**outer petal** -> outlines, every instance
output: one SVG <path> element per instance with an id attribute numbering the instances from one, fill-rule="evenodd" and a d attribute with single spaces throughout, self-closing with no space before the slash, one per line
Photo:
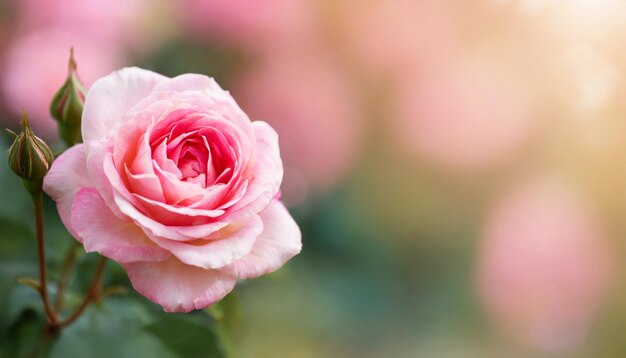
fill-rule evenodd
<path id="1" fill-rule="evenodd" d="M 120 121 L 124 120 L 124 115 L 134 106 L 150 94 L 156 84 L 168 78 L 151 71 L 131 67 L 122 69 L 100 79 L 91 86 L 85 101 L 82 124 L 82 135 L 85 143 L 106 137 L 112 128 Z"/>
<path id="2" fill-rule="evenodd" d="M 115 216 L 104 202 L 95 188 L 83 188 L 76 195 L 72 208 L 72 225 L 82 242 L 86 252 L 97 252 L 103 255 L 121 263 L 139 261 L 162 261 L 171 256 L 169 252 L 159 247 L 148 239 L 141 229 L 132 222 L 124 221 Z"/>
<path id="3" fill-rule="evenodd" d="M 185 101 L 188 103 L 195 103 L 201 106 L 209 100 L 210 109 L 219 108 L 219 112 L 221 116 L 239 125 L 246 134 L 251 135 L 250 120 L 246 114 L 244 113 L 228 91 L 223 90 L 214 79 L 204 75 L 196 74 L 183 74 L 161 82 L 153 89 L 156 91 L 169 91 L 185 93 L 187 97 Z M 194 100 L 193 95 L 189 92 L 197 92 L 199 96 Z"/>
<path id="4" fill-rule="evenodd" d="M 121 186 L 122 181 L 114 167 L 111 153 L 106 150 L 107 143 L 104 141 L 93 141 L 85 145 L 86 147 L 87 159 L 86 168 L 93 185 L 97 189 L 105 202 L 114 213 L 119 217 L 124 217 L 119 209 L 115 204 L 113 196 L 115 186 Z M 110 180 L 106 172 L 105 168 L 115 172 L 114 180 Z"/>
<path id="5" fill-rule="evenodd" d="M 57 209 L 63 223 L 70 233 L 80 241 L 80 239 L 73 228 L 71 220 L 71 207 L 77 193 L 81 188 L 93 186 L 87 173 L 86 168 L 86 159 L 83 145 L 80 144 L 70 148 L 66 151 L 54 161 L 50 170 L 44 179 L 43 189 L 57 204 Z"/>
<path id="6" fill-rule="evenodd" d="M 237 278 L 231 274 L 217 270 L 207 270 L 185 264 L 171 256 L 168 260 L 161 262 L 136 262 L 123 265 L 135 290 L 160 305 L 168 312 L 188 311 L 204 308 L 218 301 L 231 291 L 236 284 Z"/>
<path id="7" fill-rule="evenodd" d="M 156 86 L 155 90 L 159 91 L 163 90 L 168 91 L 182 92 L 187 91 L 216 91 L 222 93 L 226 93 L 214 79 L 205 75 L 189 73 L 180 75 L 163 82 Z"/>
<path id="8" fill-rule="evenodd" d="M 274 199 L 270 204 L 260 215 L 264 225 L 264 230 L 252 249 L 251 253 L 224 269 L 241 278 L 253 278 L 276 270 L 301 251 L 301 233 L 299 228 L 282 203 Z"/>
<path id="9" fill-rule="evenodd" d="M 279 190 L 283 175 L 283 168 L 279 150 L 278 135 L 270 125 L 262 121 L 254 121 L 253 126 L 257 143 L 257 150 L 255 167 L 252 169 L 254 174 L 254 179 L 247 189 L 245 194 L 238 203 L 234 204 L 230 209 L 225 220 L 232 221 L 237 221 L 248 216 L 257 214 L 261 211 L 268 205 Z"/>
<path id="10" fill-rule="evenodd" d="M 214 233 L 206 239 L 186 242 L 172 240 L 162 239 L 158 237 L 152 237 L 152 240 L 165 249 L 169 251 L 180 260 L 186 264 L 192 265 L 207 269 L 215 269 L 223 267 L 232 263 L 250 253 L 257 239 L 263 231 L 263 221 L 258 216 L 254 216 L 243 222 L 231 224 Z"/>

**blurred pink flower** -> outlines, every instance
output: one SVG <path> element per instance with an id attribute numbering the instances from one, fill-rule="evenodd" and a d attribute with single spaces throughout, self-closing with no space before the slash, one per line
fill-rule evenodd
<path id="1" fill-rule="evenodd" d="M 298 54 L 274 54 L 249 70 L 239 75 L 234 81 L 232 89 L 245 111 L 254 119 L 264 120 L 271 124 L 279 133 L 285 168 L 285 181 L 283 187 L 283 194 L 286 201 L 291 204 L 295 204 L 304 198 L 310 189 L 325 189 L 343 179 L 348 173 L 358 153 L 362 130 L 358 111 L 355 90 L 335 63 L 321 55 L 308 56 L 302 52 Z"/>
<path id="2" fill-rule="evenodd" d="M 612 261 L 602 231 L 588 207 L 576 191 L 570 190 L 557 182 L 535 180 L 515 188 L 499 199 L 491 209 L 484 230 L 484 236 L 479 257 L 477 276 L 478 290 L 488 312 L 498 326 L 521 342 L 546 351 L 563 352 L 574 349 L 582 343 L 609 285 L 612 271 Z"/>
<path id="3" fill-rule="evenodd" d="M 32 125 L 37 135 L 47 138 L 56 138 L 56 123 L 49 113 L 50 103 L 55 93 L 62 86 L 67 75 L 69 50 L 73 45 L 78 65 L 78 73 L 87 87 L 96 79 L 110 72 L 121 64 L 120 55 L 116 49 L 83 36 L 79 33 L 66 31 L 61 29 L 51 29 L 32 33 L 20 38 L 16 38 L 7 52 L 0 85 L 4 97 L 4 101 L 9 109 L 15 112 L 15 122 L 6 124 L 18 124 L 20 106 L 24 108 L 28 114 Z"/>
<path id="4" fill-rule="evenodd" d="M 17 26 L 20 32 L 28 32 L 52 28 L 62 28 L 75 33 L 80 32 L 83 36 L 87 36 L 100 43 L 104 41 L 114 44 L 121 44 L 136 43 L 137 35 L 141 16 L 145 13 L 147 5 L 145 0 L 112 1 L 106 0 L 15 0 L 17 15 Z"/>
<path id="5" fill-rule="evenodd" d="M 211 40 L 234 46 L 256 47 L 272 42 L 281 42 L 287 38 L 292 38 L 311 25 L 313 11 L 310 7 L 312 3 L 304 0 L 182 0 L 176 3 L 180 18 L 181 25 L 186 32 L 198 38 Z"/>
<path id="6" fill-rule="evenodd" d="M 453 63 L 443 58 L 422 68 L 418 68 L 399 79 L 391 103 L 396 135 L 408 150 L 419 157 L 449 168 L 468 170 L 476 170 L 492 165 L 521 146 L 528 137 L 533 126 L 533 118 L 528 95 L 513 78 L 487 64 L 467 61 Z"/>
<path id="7" fill-rule="evenodd" d="M 408 67 L 413 66 L 420 58 L 444 51 L 450 51 L 456 42 L 450 8 L 442 2 L 433 2 L 409 0 L 365 0 L 359 2 L 357 7 L 353 2 L 336 2 L 338 15 L 335 20 L 345 49 L 355 62 L 363 66 L 366 70 L 389 75 L 403 75 Z"/>

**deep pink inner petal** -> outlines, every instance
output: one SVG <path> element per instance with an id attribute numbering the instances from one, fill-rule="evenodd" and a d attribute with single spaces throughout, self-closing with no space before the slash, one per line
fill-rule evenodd
<path id="1" fill-rule="evenodd" d="M 167 224 L 180 226 L 210 223 L 216 220 L 245 194 L 249 184 L 247 167 L 254 159 L 256 144 L 254 138 L 249 138 L 248 133 L 228 119 L 215 112 L 184 108 L 178 108 L 163 115 L 140 118 L 131 132 L 121 133 L 116 141 L 115 164 L 122 176 L 122 180 L 133 195 L 131 199 L 136 207 L 146 215 L 167 219 Z"/>

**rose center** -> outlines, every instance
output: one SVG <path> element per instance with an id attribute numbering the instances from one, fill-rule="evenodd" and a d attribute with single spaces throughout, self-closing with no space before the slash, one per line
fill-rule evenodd
<path id="1" fill-rule="evenodd" d="M 207 163 L 203 157 L 206 157 L 199 148 L 190 147 L 183 148 L 182 154 L 178 159 L 177 166 L 182 175 L 181 180 L 185 181 L 194 182 L 201 185 L 206 186 L 207 179 L 205 173 L 207 172 L 206 167 Z"/>
<path id="2" fill-rule="evenodd" d="M 235 151 L 223 134 L 211 128 L 201 128 L 172 138 L 172 133 L 152 142 L 153 157 L 163 169 L 175 175 L 179 180 L 194 183 L 204 188 L 221 183 L 227 183 L 232 176 L 237 161 Z"/>

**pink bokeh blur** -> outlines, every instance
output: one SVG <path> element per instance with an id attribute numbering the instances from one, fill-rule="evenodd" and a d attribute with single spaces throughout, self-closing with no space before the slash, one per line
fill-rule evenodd
<path id="1" fill-rule="evenodd" d="M 129 54 L 140 53 L 150 46 L 150 42 L 140 20 L 149 14 L 145 1 L 65 0 L 61 2 L 50 0 L 26 0 L 9 2 L 13 14 L 13 22 L 4 60 L 3 76 L 1 86 L 4 103 L 9 110 L 17 114 L 22 106 L 29 115 L 34 129 L 42 136 L 48 139 L 55 138 L 56 125 L 49 113 L 49 105 L 52 97 L 65 80 L 70 48 L 74 47 L 75 57 L 79 65 L 78 72 L 87 87 L 95 80 L 124 65 Z M 6 125 L 13 126 L 18 122 L 17 115 L 15 121 L 5 120 Z"/>
<path id="2" fill-rule="evenodd" d="M 271 124 L 278 132 L 285 169 L 285 175 L 283 187 L 283 199 L 292 204 L 301 203 L 311 191 L 318 191 L 328 189 L 347 176 L 358 154 L 362 134 L 357 92 L 337 65 L 328 58 L 316 57 L 313 63 L 310 56 L 294 53 L 269 56 L 252 67 L 239 74 L 233 83 L 232 91 L 244 110 L 255 120 L 264 120 Z"/>
<path id="3" fill-rule="evenodd" d="M 561 353 L 574 351 L 584 343 L 598 311 L 605 299 L 610 285 L 613 269 L 611 250 L 605 230 L 579 191 L 555 179 L 536 177 L 520 183 L 498 198 L 488 212 L 478 259 L 477 280 L 478 290 L 488 312 L 497 327 L 520 342 L 547 352 Z"/>
<path id="4" fill-rule="evenodd" d="M 513 152 L 521 147 L 528 138 L 533 128 L 534 119 L 528 95 L 509 73 L 500 70 L 496 64 L 474 59 L 452 60 L 443 58 L 434 63 L 425 63 L 398 80 L 391 102 L 393 122 L 395 133 L 407 150 L 417 158 L 426 160 L 449 168 L 469 170 L 482 169 L 510 156 Z"/>
<path id="5" fill-rule="evenodd" d="M 18 17 L 16 30 L 20 33 L 57 28 L 63 28 L 72 33 L 78 33 L 99 43 L 120 44 L 137 44 L 141 35 L 137 23 L 147 9 L 145 0 L 114 1 L 100 0 L 18 0 L 13 2 Z"/>
<path id="6" fill-rule="evenodd" d="M 420 61 L 426 58 L 439 58 L 443 55 L 449 55 L 457 49 L 458 41 L 454 20 L 450 16 L 450 6 L 445 2 L 433 2 L 406 0 L 387 1 L 383 0 L 367 0 L 360 2 L 358 7 L 349 1 L 341 1 L 333 4 L 333 18 L 338 36 L 351 60 L 361 66 L 366 73 L 393 77 L 402 77 L 407 69 L 414 67 Z"/>
<path id="7" fill-rule="evenodd" d="M 9 109 L 16 114 L 13 123 L 9 122 L 5 125 L 15 126 L 18 122 L 20 108 L 24 108 L 31 120 L 32 126 L 37 133 L 44 138 L 51 139 L 56 137 L 56 123 L 49 113 L 51 99 L 66 79 L 69 54 L 69 49 L 74 46 L 75 56 L 78 60 L 78 72 L 81 79 L 87 87 L 95 80 L 117 68 L 123 63 L 119 49 L 95 42 L 79 33 L 71 33 L 61 29 L 47 29 L 42 31 L 32 32 L 16 40 L 8 50 L 3 71 L 2 91 Z"/>
<path id="8" fill-rule="evenodd" d="M 313 14 L 315 10 L 311 2 L 303 0 L 182 0 L 173 4 L 179 16 L 182 31 L 193 38 L 215 42 L 225 46 L 245 51 L 269 46 L 273 46 L 277 43 L 299 41 L 306 40 L 299 35 L 309 30 L 314 20 Z"/>

